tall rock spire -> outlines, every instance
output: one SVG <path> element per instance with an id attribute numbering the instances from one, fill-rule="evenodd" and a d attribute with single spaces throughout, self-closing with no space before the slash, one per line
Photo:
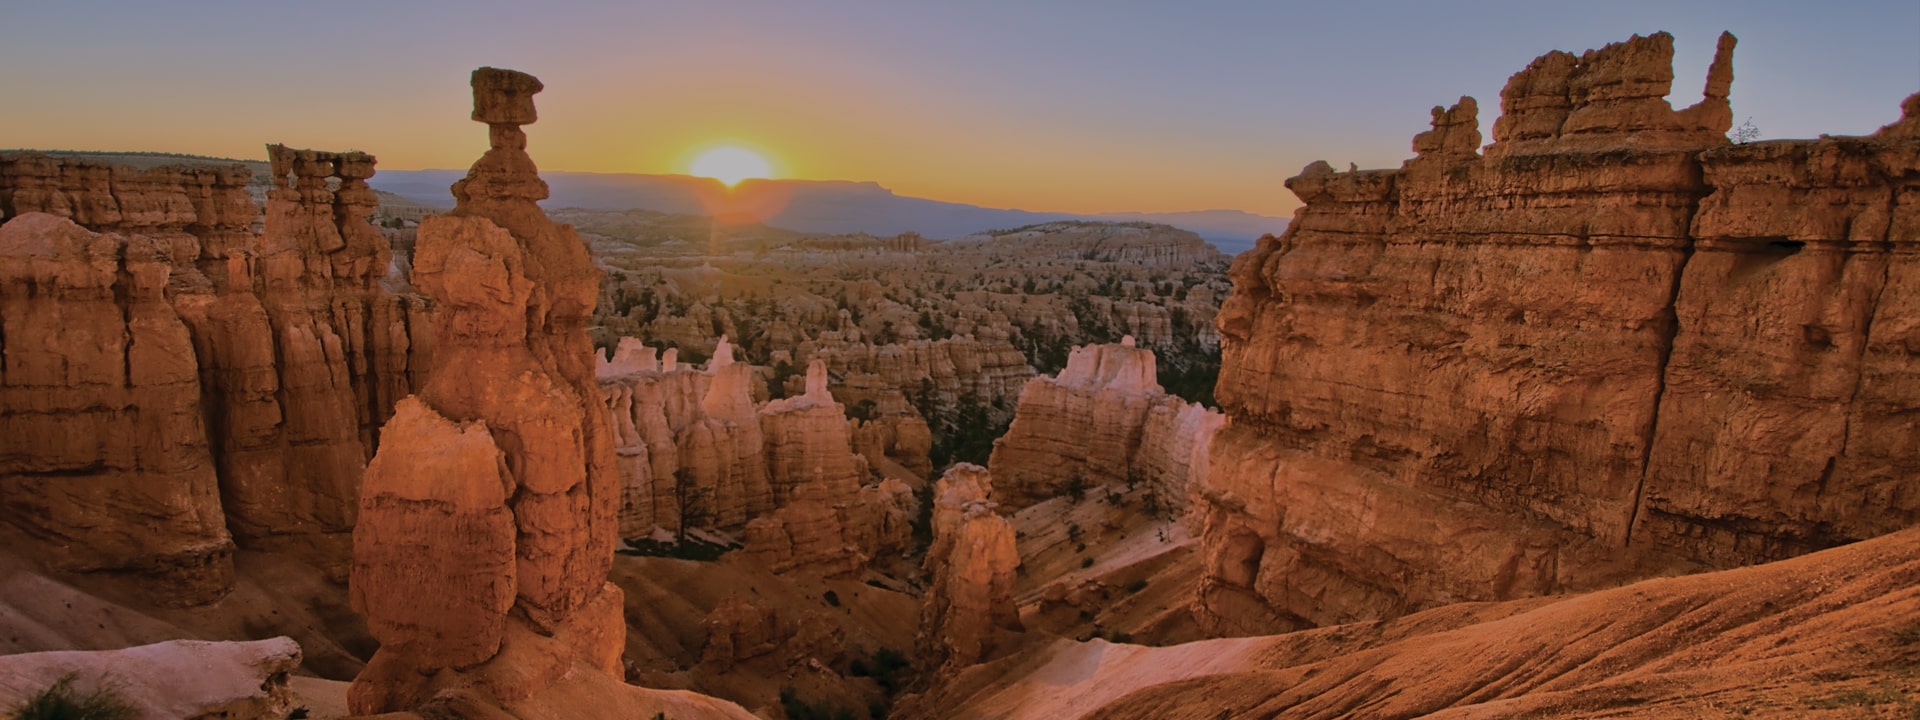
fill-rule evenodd
<path id="1" fill-rule="evenodd" d="M 605 581 L 611 564 L 619 490 L 585 323 L 596 301 L 600 275 L 572 227 L 550 222 L 535 203 L 546 195 L 519 128 L 537 117 L 530 98 L 543 87 L 536 78 L 519 72 L 483 68 L 474 72 L 475 120 L 489 124 L 492 147 L 453 188 L 459 204 L 451 214 L 424 219 L 418 234 L 412 282 L 439 303 L 434 361 L 419 395 L 402 402 L 363 483 L 355 542 L 351 596 L 383 646 L 354 684 L 349 698 L 354 712 L 370 714 L 412 708 L 445 688 L 469 687 L 505 704 L 536 694 L 575 661 L 617 674 L 625 630 L 619 589 Z"/>

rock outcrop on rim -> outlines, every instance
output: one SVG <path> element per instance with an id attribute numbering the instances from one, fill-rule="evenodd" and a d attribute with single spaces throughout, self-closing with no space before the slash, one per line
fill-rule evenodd
<path id="1" fill-rule="evenodd" d="M 1654 574 L 1770 561 L 1898 530 L 1920 518 L 1911 411 L 1920 406 L 1913 332 L 1920 309 L 1909 289 L 1920 227 L 1920 147 L 1912 132 L 1919 101 L 1908 99 L 1905 119 L 1871 136 L 1729 144 L 1732 36 L 1722 36 L 1700 104 L 1676 112 L 1663 100 L 1671 81 L 1672 38 L 1662 32 L 1583 54 L 1548 53 L 1509 80 L 1491 144 L 1482 151 L 1474 101 L 1438 109 L 1402 169 L 1341 172 L 1316 162 L 1286 184 L 1304 203 L 1284 236 L 1264 238 L 1231 269 L 1235 287 L 1218 317 L 1225 345 L 1217 395 L 1231 422 L 1214 440 L 1207 500 L 1206 573 L 1193 608 L 1211 633 L 1247 634 L 1388 617 L 1453 602 L 1591 590 Z"/>

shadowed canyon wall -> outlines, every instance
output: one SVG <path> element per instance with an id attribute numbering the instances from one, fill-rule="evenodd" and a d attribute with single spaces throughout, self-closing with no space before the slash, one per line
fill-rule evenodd
<path id="1" fill-rule="evenodd" d="M 1218 320 L 1225 342 L 1217 396 L 1231 420 L 1212 446 L 1205 576 L 1193 609 L 1211 633 L 1244 634 L 1389 616 L 1455 601 L 1508 598 L 1600 587 L 1653 573 L 1764 562 L 1893 531 L 1920 519 L 1920 482 L 1913 471 L 1920 434 L 1908 418 L 1920 402 L 1913 275 L 1920 234 L 1920 97 L 1907 99 L 1904 119 L 1869 137 L 1729 144 L 1732 36 L 1722 36 L 1700 103 L 1677 112 L 1664 100 L 1673 79 L 1671 37 L 1660 33 L 1582 54 L 1548 53 L 1511 78 L 1502 94 L 1503 113 L 1483 153 L 1474 100 L 1433 111 L 1433 129 L 1414 138 L 1415 157 L 1398 170 L 1340 172 L 1316 162 L 1286 184 L 1305 203 L 1283 236 L 1266 238 L 1233 264 L 1234 289 Z"/>

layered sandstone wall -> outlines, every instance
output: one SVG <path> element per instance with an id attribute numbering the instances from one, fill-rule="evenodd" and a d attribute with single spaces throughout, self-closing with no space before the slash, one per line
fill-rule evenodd
<path id="1" fill-rule="evenodd" d="M 825 334 L 819 339 L 804 342 L 792 352 L 796 363 L 824 362 L 832 375 L 850 379 L 870 375 L 939 413 L 950 413 L 965 401 L 1006 408 L 1016 400 L 1023 384 L 1035 374 L 1024 355 L 1004 339 L 990 340 L 965 337 L 880 344 L 851 341 Z"/>
<path id="2" fill-rule="evenodd" d="M 174 269 L 153 238 L 93 233 L 64 218 L 31 212 L 0 225 L 0 415 L 0 518 L 31 537 L 43 558 L 58 567 L 82 571 L 132 572 L 150 582 L 161 602 L 197 604 L 222 596 L 233 582 L 232 542 L 221 511 L 220 488 L 200 409 L 202 390 L 189 331 L 163 293 Z"/>
<path id="3" fill-rule="evenodd" d="M 1225 262 L 1227 258 L 1197 234 L 1148 223 L 1114 223 L 1063 221 L 1034 225 L 984 236 L 981 248 L 1027 258 L 1070 258 L 1156 268 L 1189 268 L 1196 264 Z"/>
<path id="4" fill-rule="evenodd" d="M 1206 486 L 1207 456 L 1214 435 L 1226 421 L 1225 415 L 1165 393 L 1156 381 L 1156 355 L 1127 337 L 1117 344 L 1076 347 L 1058 377 L 1037 377 L 1027 382 L 1007 433 L 994 444 L 989 465 L 1004 501 L 1016 508 L 1065 493 L 1108 485 L 1148 483 L 1158 501 L 1177 512 L 1186 509 L 1190 496 Z"/>
<path id="5" fill-rule="evenodd" d="M 598 373 L 613 434 L 622 489 L 619 525 L 622 537 L 639 538 L 657 530 L 676 533 L 698 528 L 743 532 L 747 551 L 779 573 L 802 568 L 833 576 L 865 567 L 871 560 L 907 549 L 913 501 L 910 488 L 895 478 L 873 483 L 868 457 L 856 451 L 854 435 L 868 424 L 848 420 L 845 407 L 830 394 L 825 363 L 810 363 L 801 394 L 755 406 L 749 393 L 750 366 L 734 361 L 730 345 L 722 338 L 705 370 L 679 364 L 675 349 L 660 357 L 636 339 L 625 338 L 610 356 L 598 360 Z"/>
<path id="6" fill-rule="evenodd" d="M 673 532 L 689 527 L 740 529 L 750 519 L 774 509 L 774 499 L 761 424 L 750 395 L 751 367 L 734 361 L 724 343 L 705 370 L 678 362 L 675 349 L 656 359 L 654 350 L 635 341 L 621 343 L 610 363 L 599 365 L 599 381 L 607 400 L 624 489 L 620 521 L 624 537 L 640 537 L 656 526 Z"/>
<path id="7" fill-rule="evenodd" d="M 809 365 L 802 395 L 768 402 L 759 413 L 777 510 L 748 523 L 746 548 L 778 572 L 811 565 L 834 575 L 860 569 L 879 556 L 904 553 L 910 542 L 913 501 L 910 488 L 897 478 L 869 485 L 868 458 L 855 452 L 851 432 L 856 425 L 847 418 L 844 407 L 829 392 L 826 366 L 817 360 Z"/>
<path id="8" fill-rule="evenodd" d="M 1507 598 L 1615 584 L 1659 569 L 1753 563 L 1872 536 L 1920 520 L 1920 490 L 1909 471 L 1913 429 L 1897 419 L 1919 404 L 1907 331 L 1917 311 L 1900 285 L 1920 223 L 1920 145 L 1908 131 L 1917 113 L 1871 137 L 1727 145 L 1733 37 L 1723 35 L 1700 104 L 1675 112 L 1663 98 L 1672 81 L 1670 36 L 1659 33 L 1583 54 L 1548 53 L 1509 80 L 1492 144 L 1483 152 L 1472 98 L 1435 114 L 1403 169 L 1340 173 L 1319 162 L 1286 183 L 1305 203 L 1283 236 L 1265 238 L 1232 267 L 1235 289 L 1218 318 L 1225 342 L 1217 395 L 1232 421 L 1212 445 L 1206 573 L 1194 610 L 1211 632 L 1245 633 L 1387 616 L 1454 601 Z"/>
<path id="9" fill-rule="evenodd" d="M 113 548 L 115 535 L 140 535 L 149 516 L 194 497 L 205 525 L 224 527 L 195 541 L 229 545 L 227 527 L 242 546 L 294 553 L 344 578 L 359 476 L 374 445 L 374 430 L 416 380 L 413 372 L 430 340 L 418 329 L 428 312 L 424 303 L 380 288 L 389 266 L 387 240 L 366 221 L 376 201 L 364 181 L 374 173 L 372 156 L 269 147 L 274 175 L 262 235 L 251 230 L 261 214 L 249 196 L 245 167 L 163 167 L 143 170 L 27 153 L 0 156 L 0 214 L 34 256 L 64 242 L 72 223 L 106 234 L 107 244 L 90 251 L 104 262 L 123 263 L 126 289 L 90 299 L 119 318 L 133 317 L 142 331 L 164 324 L 184 325 L 186 342 L 140 358 L 138 376 L 165 375 L 182 361 L 195 367 L 190 397 L 162 400 L 148 393 L 129 401 L 123 389 L 78 378 L 32 380 L 77 408 L 113 408 L 150 418 L 152 429 L 102 430 L 102 442 L 147 456 L 204 453 L 203 459 L 169 461 L 170 472 L 211 473 L 218 481 L 211 495 L 192 483 L 158 482 L 142 492 L 174 497 L 169 503 L 102 502 L 62 511 L 74 488 L 120 472 L 130 462 L 112 458 L 71 467 L 59 443 L 24 443 L 7 455 L 19 458 L 21 483 L 7 493 L 18 525 L 37 528 L 55 565 L 78 570 L 129 570 L 170 584 L 169 575 L 195 589 L 169 588 L 156 595 L 164 602 L 196 604 L 216 597 L 228 587 L 218 572 L 165 560 L 142 548 L 81 562 L 70 547 Z M 135 341 L 125 320 L 71 316 L 72 299 L 60 302 L 60 328 L 21 316 L 7 332 L 18 352 L 38 352 L 44 338 L 80 332 L 100 339 L 100 348 Z M 70 534 L 49 532 L 54 514 L 83 511 L 98 514 Z M 40 467 L 65 466 L 73 482 L 57 489 L 30 478 Z M 56 296 L 23 285 L 6 293 L 8 304 L 52 301 Z M 33 411 L 35 403 L 0 403 L 0 416 Z M 36 260 L 7 261 L 23 274 Z M 58 413 L 84 419 L 92 412 Z"/>

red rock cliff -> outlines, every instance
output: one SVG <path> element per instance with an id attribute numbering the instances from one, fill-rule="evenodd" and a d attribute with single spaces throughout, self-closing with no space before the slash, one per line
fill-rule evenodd
<path id="1" fill-rule="evenodd" d="M 1920 314 L 1910 289 L 1920 225 L 1920 151 L 1914 98 L 1904 120 L 1870 137 L 1728 145 L 1732 37 L 1723 35 L 1700 104 L 1675 112 L 1663 98 L 1671 83 L 1671 37 L 1660 33 L 1576 55 L 1544 55 L 1508 81 L 1493 142 L 1482 154 L 1474 101 L 1434 111 L 1433 130 L 1414 138 L 1415 157 L 1400 169 L 1338 173 L 1318 162 L 1286 184 L 1305 202 L 1284 236 L 1265 238 L 1232 267 L 1235 289 L 1218 318 L 1225 344 L 1217 395 L 1232 421 L 1213 444 L 1206 574 L 1194 609 L 1213 633 L 1248 633 L 1393 615 L 1449 602 L 1553 593 L 1609 585 L 1656 571 L 1756 563 L 1873 536 L 1920 520 L 1920 486 L 1911 450 L 1920 439 L 1907 417 L 1920 402 L 1913 329 Z"/>

